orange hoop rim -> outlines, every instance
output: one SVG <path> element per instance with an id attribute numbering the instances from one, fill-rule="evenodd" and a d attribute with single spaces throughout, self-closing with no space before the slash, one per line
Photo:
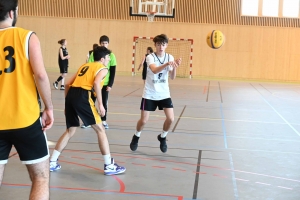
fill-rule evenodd
<path id="1" fill-rule="evenodd" d="M 146 15 L 154 15 L 158 12 L 150 11 L 145 12 L 148 14 Z"/>

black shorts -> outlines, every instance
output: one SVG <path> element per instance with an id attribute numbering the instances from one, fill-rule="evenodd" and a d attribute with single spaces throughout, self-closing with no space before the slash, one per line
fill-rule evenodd
<path id="1" fill-rule="evenodd" d="M 142 79 L 145 80 L 146 80 L 147 71 L 147 67 L 144 66 L 143 68 L 142 75 Z"/>
<path id="2" fill-rule="evenodd" d="M 173 108 L 173 104 L 171 98 L 169 98 L 161 100 L 151 100 L 143 98 L 142 97 L 140 109 L 142 110 L 149 111 L 155 111 L 158 106 L 159 110 L 163 110 L 165 108 Z"/>
<path id="3" fill-rule="evenodd" d="M 9 130 L 0 130 L 0 164 L 6 164 L 8 160 L 9 154 L 11 150 L 13 145 L 17 151 L 21 160 L 23 164 L 35 164 L 44 161 L 49 158 L 49 151 L 48 147 L 46 134 L 43 132 L 41 122 L 39 117 L 33 124 L 25 128 Z"/>
<path id="4" fill-rule="evenodd" d="M 91 96 L 93 95 L 92 92 L 78 87 L 70 87 L 70 88 L 66 97 L 65 102 L 65 110 L 66 124 L 67 128 L 80 126 L 79 116 L 83 122 L 86 126 L 90 125 L 99 124 L 101 121 L 100 115 L 98 113 L 97 109 Z"/>
<path id="5" fill-rule="evenodd" d="M 59 67 L 60 69 L 60 73 L 68 73 L 68 65 L 64 65 L 60 64 Z"/>

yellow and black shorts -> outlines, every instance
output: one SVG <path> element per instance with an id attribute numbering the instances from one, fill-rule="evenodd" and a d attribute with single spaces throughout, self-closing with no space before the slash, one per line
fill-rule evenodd
<path id="1" fill-rule="evenodd" d="M 65 102 L 65 110 L 66 124 L 67 128 L 80 126 L 80 124 L 79 117 L 87 127 L 88 124 L 89 125 L 99 124 L 101 121 L 100 115 L 99 115 L 96 107 L 92 98 L 92 92 L 78 87 L 70 87 L 70 88 L 66 97 Z"/>

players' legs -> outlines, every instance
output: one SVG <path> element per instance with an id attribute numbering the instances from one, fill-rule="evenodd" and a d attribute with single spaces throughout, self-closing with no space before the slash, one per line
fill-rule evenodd
<path id="1" fill-rule="evenodd" d="M 174 119 L 174 113 L 173 108 L 164 108 L 164 112 L 166 116 L 166 119 L 163 125 L 163 131 L 168 132 L 170 128 L 172 123 L 173 123 Z"/>
<path id="2" fill-rule="evenodd" d="M 113 158 L 111 158 L 108 140 L 105 132 L 104 128 L 101 123 L 97 124 L 92 125 L 92 127 L 95 131 L 97 135 L 98 138 L 99 148 L 103 156 L 104 162 L 104 174 L 107 175 L 111 175 L 123 173 L 126 171 L 126 168 L 118 165 L 115 163 Z"/>
<path id="3" fill-rule="evenodd" d="M 138 147 L 138 143 L 141 133 L 142 129 L 143 131 L 144 126 L 147 122 L 149 118 L 150 112 L 150 111 L 141 110 L 141 116 L 137 123 L 136 128 L 136 132 L 133 136 L 130 144 L 130 148 L 132 151 L 136 151 Z"/>
<path id="4" fill-rule="evenodd" d="M 62 77 L 61 81 L 61 85 L 64 86 L 65 80 L 66 75 L 67 77 L 67 73 L 62 73 L 61 76 Z"/>
<path id="5" fill-rule="evenodd" d="M 59 139 L 55 147 L 55 150 L 61 152 L 62 152 L 64 148 L 65 148 L 68 143 L 68 142 L 74 135 L 76 131 L 76 127 L 69 127 L 71 128 L 67 129 Z M 52 159 L 51 160 L 52 162 Z"/>
<path id="6" fill-rule="evenodd" d="M 150 111 L 141 110 L 141 116 L 137 123 L 136 127 L 136 131 L 139 132 L 141 132 L 143 130 L 144 126 L 147 122 L 149 119 Z"/>
<path id="7" fill-rule="evenodd" d="M 103 156 L 104 155 L 110 154 L 109 144 L 108 141 L 104 128 L 101 124 L 99 125 L 100 124 L 95 124 L 93 125 L 92 126 L 92 127 L 95 131 L 97 135 L 98 139 L 99 148 Z"/>
<path id="8" fill-rule="evenodd" d="M 1 186 L 3 178 L 4 171 L 5 167 L 5 164 L 0 164 L 0 186 Z"/>
<path id="9" fill-rule="evenodd" d="M 47 159 L 39 163 L 33 164 L 29 164 L 25 166 L 27 167 L 29 174 L 30 178 L 32 182 L 32 185 L 30 195 L 30 200 L 48 200 L 49 198 L 49 159 Z"/>

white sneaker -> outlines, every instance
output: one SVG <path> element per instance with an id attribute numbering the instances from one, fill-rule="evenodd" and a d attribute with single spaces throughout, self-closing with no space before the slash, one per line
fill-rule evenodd
<path id="1" fill-rule="evenodd" d="M 120 166 L 115 163 L 114 164 L 114 160 L 115 159 L 111 158 L 111 164 L 104 164 L 104 174 L 107 175 L 114 175 L 124 173 L 126 170 L 126 168 L 122 166 Z"/>
<path id="2" fill-rule="evenodd" d="M 91 128 L 91 125 L 85 126 L 83 123 L 81 127 L 82 128 Z"/>
<path id="3" fill-rule="evenodd" d="M 102 123 L 102 125 L 103 125 L 105 129 L 109 129 L 109 127 L 107 123 Z"/>
<path id="4" fill-rule="evenodd" d="M 50 161 L 50 172 L 56 171 L 60 169 L 61 169 L 61 165 L 56 162 L 58 161 Z"/>

